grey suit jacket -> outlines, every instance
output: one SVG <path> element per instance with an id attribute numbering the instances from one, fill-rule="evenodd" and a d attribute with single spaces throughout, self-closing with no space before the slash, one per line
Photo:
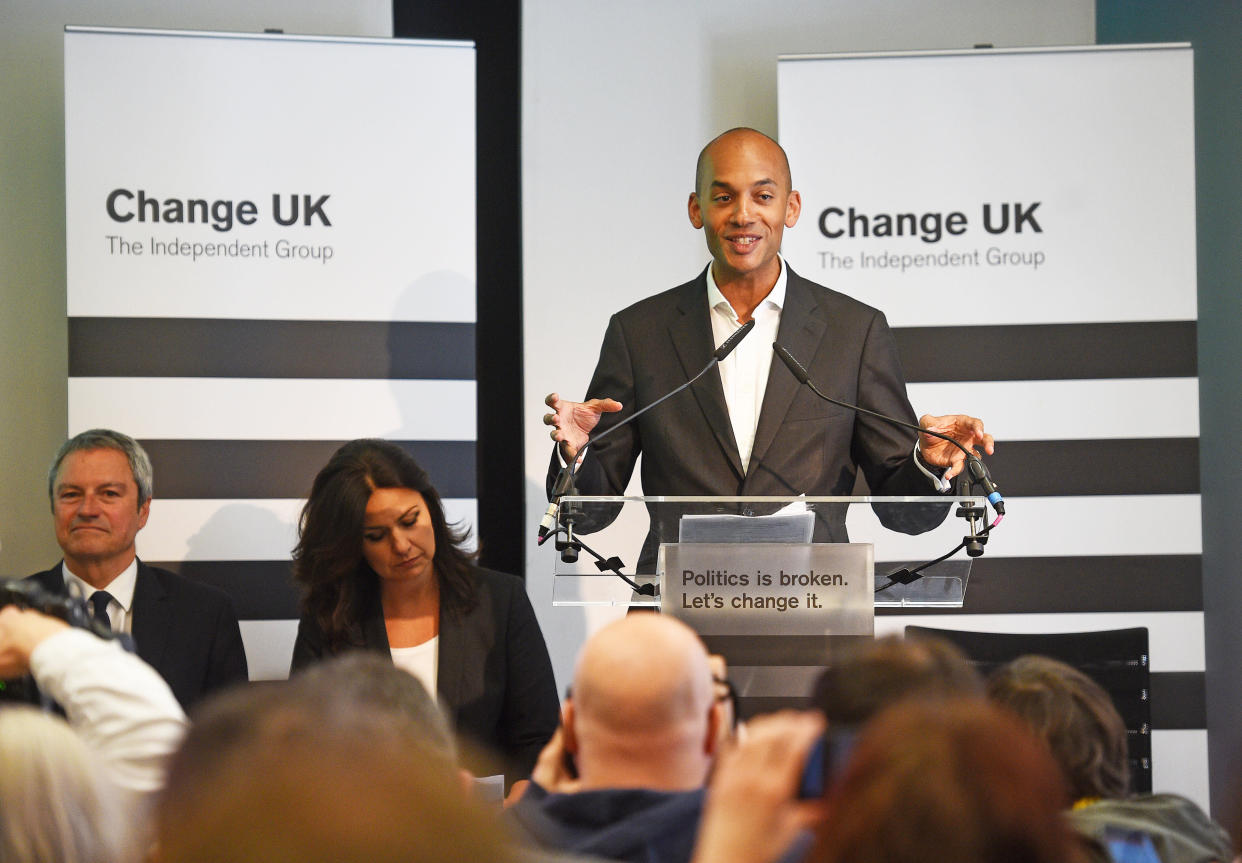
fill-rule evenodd
<path id="1" fill-rule="evenodd" d="M 641 481 L 644 495 L 850 495 L 860 470 L 873 495 L 925 495 L 933 493 L 931 483 L 913 461 L 915 433 L 825 402 L 799 383 L 778 359 L 772 361 L 749 465 L 743 471 L 717 370 L 592 447 L 579 470 L 577 486 L 582 494 L 622 494 L 641 452 Z M 884 315 L 879 310 L 802 278 L 790 269 L 777 339 L 808 369 L 812 381 L 832 397 L 911 423 L 917 422 L 907 397 L 897 349 Z M 637 303 L 611 317 L 587 398 L 613 397 L 624 404 L 621 412 L 602 415 L 596 436 L 688 380 L 708 363 L 714 350 L 704 272 L 698 278 Z M 938 525 L 948 510 L 938 506 L 913 521 L 889 511 L 879 513 L 888 526 L 906 532 L 919 532 Z M 824 514 L 817 539 L 845 540 L 844 510 Z M 548 478 L 550 487 L 559 466 L 554 452 Z"/>

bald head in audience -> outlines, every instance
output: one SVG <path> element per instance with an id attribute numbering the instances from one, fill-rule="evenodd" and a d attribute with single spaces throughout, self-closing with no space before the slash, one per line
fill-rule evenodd
<path id="1" fill-rule="evenodd" d="M 630 615 L 596 633 L 586 644 L 577 663 L 571 699 L 567 702 L 565 717 L 566 749 L 574 756 L 583 790 L 636 787 L 668 791 L 690 790 L 703 785 L 716 750 L 719 713 L 715 700 L 707 651 L 696 634 L 684 624 L 665 615 Z"/>

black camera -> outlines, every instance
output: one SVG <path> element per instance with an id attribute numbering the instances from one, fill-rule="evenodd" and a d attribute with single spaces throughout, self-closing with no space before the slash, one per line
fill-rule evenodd
<path id="1" fill-rule="evenodd" d="M 68 584 L 68 594 L 58 594 L 47 590 L 37 583 L 20 579 L 0 578 L 0 606 L 13 605 L 25 609 L 30 609 L 63 620 L 72 626 L 86 630 L 103 639 L 120 641 L 125 649 L 133 651 L 132 640 L 126 633 L 115 632 L 94 618 L 89 609 L 87 601 L 76 584 Z"/>

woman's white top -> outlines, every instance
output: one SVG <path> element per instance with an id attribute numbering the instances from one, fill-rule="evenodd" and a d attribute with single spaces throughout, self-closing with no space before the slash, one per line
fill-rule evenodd
<path id="1" fill-rule="evenodd" d="M 394 665 L 410 673 L 421 682 L 433 698 L 437 698 L 437 674 L 439 637 L 437 635 L 419 645 L 401 648 L 390 648 Z"/>

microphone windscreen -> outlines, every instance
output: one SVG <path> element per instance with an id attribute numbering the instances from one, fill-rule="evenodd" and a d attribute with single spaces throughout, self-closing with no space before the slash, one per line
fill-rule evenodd
<path id="1" fill-rule="evenodd" d="M 809 379 L 809 373 L 795 357 L 783 346 L 777 342 L 774 342 L 772 347 L 777 356 L 781 359 L 800 384 L 807 384 Z"/>
<path id="2" fill-rule="evenodd" d="M 739 329 L 729 336 L 716 350 L 714 354 L 714 358 L 716 362 L 721 362 L 733 351 L 740 342 L 755 326 L 755 319 L 753 318 Z"/>

